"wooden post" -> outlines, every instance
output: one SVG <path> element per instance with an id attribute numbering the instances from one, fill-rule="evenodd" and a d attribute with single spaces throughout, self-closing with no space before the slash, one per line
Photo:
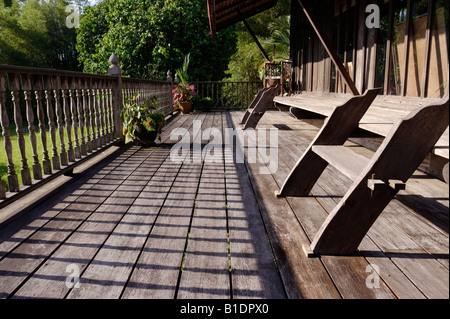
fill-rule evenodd
<path id="1" fill-rule="evenodd" d="M 388 37 L 386 45 L 386 55 L 385 64 L 384 87 L 384 95 L 389 95 L 390 93 L 390 78 L 392 67 L 392 48 L 394 29 L 394 12 L 393 5 L 394 1 L 390 1 L 389 3 L 388 24 L 389 22 L 388 31 Z"/>
<path id="2" fill-rule="evenodd" d="M 123 125 L 121 115 L 123 99 L 122 92 L 123 87 L 122 78 L 122 69 L 118 66 L 119 58 L 113 53 L 110 57 L 109 61 L 111 64 L 108 71 L 108 74 L 116 77 L 117 79 L 112 88 L 112 106 L 113 110 L 114 132 L 115 138 L 120 138 L 122 143 L 126 142 L 125 141 L 123 133 Z"/>
<path id="3" fill-rule="evenodd" d="M 410 42 L 410 38 L 412 19 L 412 0 L 407 0 L 407 12 L 405 24 L 404 47 L 405 45 L 403 60 L 403 70 L 401 80 L 402 78 L 401 89 L 401 96 L 406 96 L 407 92 L 407 79 L 409 62 Z"/>

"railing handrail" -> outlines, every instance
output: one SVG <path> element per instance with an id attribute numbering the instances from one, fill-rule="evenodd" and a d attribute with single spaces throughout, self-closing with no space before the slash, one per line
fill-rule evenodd
<path id="1" fill-rule="evenodd" d="M 21 66 L 8 65 L 4 65 L 0 64 L 0 72 L 11 73 L 27 74 L 42 75 L 47 75 L 56 76 L 54 75 L 65 76 L 79 77 L 90 78 L 98 78 L 112 80 L 116 80 L 116 76 L 100 74 L 89 73 L 74 71 L 41 68 Z M 167 84 L 167 81 L 148 79 L 142 79 L 122 76 L 122 80 L 133 82 L 158 83 L 162 83 Z"/>

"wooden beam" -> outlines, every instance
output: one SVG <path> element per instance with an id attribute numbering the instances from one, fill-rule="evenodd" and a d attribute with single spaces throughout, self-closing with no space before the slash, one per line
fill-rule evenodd
<path id="1" fill-rule="evenodd" d="M 341 74 L 344 78 L 347 85 L 355 96 L 360 94 L 355 85 L 348 72 L 337 53 L 335 49 L 332 47 L 331 42 L 315 16 L 312 11 L 312 4 L 310 0 L 298 0 L 299 3 L 303 10 L 303 11 L 310 22 L 318 37 L 322 43 L 325 49 L 330 56 L 333 61 Z"/>
<path id="2" fill-rule="evenodd" d="M 270 59 L 266 52 L 265 51 L 261 44 L 257 38 L 255 34 L 248 23 L 244 18 L 243 21 L 243 22 L 248 31 L 257 45 L 263 55 L 267 61 L 270 61 Z"/>
<path id="3" fill-rule="evenodd" d="M 427 26 L 425 38 L 425 50 L 423 67 L 422 74 L 421 88 L 420 97 L 425 98 L 427 97 L 428 82 L 428 78 L 430 59 L 431 41 L 434 22 L 435 12 L 436 0 L 430 0 L 428 3 L 428 7 Z"/>

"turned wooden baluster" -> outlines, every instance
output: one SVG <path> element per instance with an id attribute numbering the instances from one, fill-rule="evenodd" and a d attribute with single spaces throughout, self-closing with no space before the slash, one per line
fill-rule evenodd
<path id="1" fill-rule="evenodd" d="M 32 84 L 34 91 L 36 99 L 37 105 L 37 116 L 39 124 L 39 129 L 41 141 L 43 149 L 43 159 L 42 163 L 43 171 L 45 175 L 49 175 L 52 173 L 52 169 L 47 148 L 47 136 L 45 122 L 45 118 L 44 111 L 42 105 L 42 88 L 43 90 L 42 81 L 42 77 L 39 75 L 32 75 Z"/>
<path id="2" fill-rule="evenodd" d="M 44 76 L 44 84 L 45 88 L 44 89 L 46 101 L 47 108 L 47 112 L 48 124 L 50 136 L 52 147 L 52 156 L 51 160 L 52 166 L 54 170 L 61 170 L 60 162 L 58 154 L 56 138 L 56 132 L 54 118 L 54 112 L 52 104 L 52 80 L 51 76 Z"/>
<path id="3" fill-rule="evenodd" d="M 2 133 L 4 138 L 4 146 L 6 153 L 8 163 L 7 166 L 7 178 L 9 190 L 11 192 L 19 192 L 19 186 L 18 177 L 16 173 L 14 168 L 14 164 L 12 154 L 12 144 L 10 138 L 9 124 L 9 120 L 6 108 L 5 93 L 5 74 L 0 73 L 0 121 L 2 129 Z M 0 197 L 4 198 L 4 196 L 0 196 Z"/>
<path id="4" fill-rule="evenodd" d="M 77 86 L 77 82 L 75 78 L 71 77 L 66 77 L 67 82 L 68 86 L 68 92 L 70 104 L 70 112 L 72 116 L 71 119 L 71 130 L 73 127 L 74 139 L 74 157 L 72 162 L 75 162 L 75 159 L 81 159 L 81 153 L 78 132 L 78 121 L 76 93 Z"/>
<path id="5" fill-rule="evenodd" d="M 96 148 L 97 149 L 101 147 L 101 136 L 100 131 L 99 110 L 99 105 L 98 88 L 98 84 L 96 79 L 92 79 L 92 83 L 91 90 L 93 97 L 93 112 L 95 126 L 94 126 L 96 138 L 95 140 Z"/>
<path id="6" fill-rule="evenodd" d="M 99 112 L 100 132 L 100 137 L 101 135 L 100 141 L 102 146 L 106 145 L 105 124 L 105 108 L 106 110 L 105 101 L 105 97 L 103 87 L 103 80 L 97 80 L 98 85 L 99 105 Z"/>
<path id="7" fill-rule="evenodd" d="M 86 129 L 86 149 L 87 153 L 92 153 L 91 137 L 90 128 L 90 93 L 88 87 L 90 81 L 86 78 L 82 78 L 81 81 L 83 90 L 82 91 L 83 100 L 84 120 L 84 125 Z"/>
<path id="8" fill-rule="evenodd" d="M 105 145 L 109 143 L 109 139 L 108 120 L 108 96 L 106 86 L 107 81 L 106 79 L 102 79 L 101 81 L 101 85 L 102 89 L 101 88 L 103 99 L 103 113 L 102 111 L 103 117 L 102 116 L 103 123 L 103 132 Z"/>
<path id="9" fill-rule="evenodd" d="M 54 83 L 54 94 L 56 111 L 58 132 L 60 140 L 60 161 L 62 166 L 68 166 L 68 155 L 66 151 L 64 140 L 64 125 L 63 112 L 63 108 L 61 104 L 60 94 L 61 88 L 61 80 L 60 76 L 56 76 Z"/>
<path id="10" fill-rule="evenodd" d="M 23 88 L 26 104 L 26 116 L 28 124 L 29 137 L 32 148 L 33 158 L 32 171 L 33 169 L 33 176 L 35 180 L 42 180 L 42 169 L 39 161 L 39 157 L 37 151 L 37 141 L 35 132 L 34 119 L 34 114 L 31 100 L 32 96 L 31 76 L 28 74 L 21 77 L 22 81 L 22 90 Z"/>
<path id="11" fill-rule="evenodd" d="M 97 143 L 96 126 L 95 117 L 96 119 L 95 112 L 95 91 L 93 88 L 93 79 L 89 78 L 88 82 L 89 91 L 88 89 L 89 97 L 89 105 L 90 121 L 91 131 L 92 129 L 91 141 L 92 151 L 95 151 L 98 147 Z"/>
<path id="12" fill-rule="evenodd" d="M 113 84 L 112 80 L 108 80 L 107 83 L 108 103 L 108 109 L 109 133 L 109 140 L 112 141 L 114 140 L 114 122 L 113 113 L 112 94 L 112 90 L 111 88 Z"/>
<path id="13" fill-rule="evenodd" d="M 81 143 L 80 147 L 81 155 L 86 157 L 87 153 L 87 148 L 85 138 L 85 109 L 84 107 L 85 99 L 83 87 L 83 80 L 81 77 L 77 79 L 77 88 L 76 92 L 77 104 L 78 116 L 79 118 L 80 136 Z"/>
<path id="14" fill-rule="evenodd" d="M 69 86 L 68 77 L 63 77 L 61 80 L 61 90 L 63 102 L 63 108 L 67 138 L 68 142 L 67 153 L 69 162 L 75 162 L 75 154 L 72 141 L 72 127 L 70 109 L 70 104 L 69 100 L 70 100 Z"/>
<path id="15" fill-rule="evenodd" d="M 22 125 L 22 121 L 23 123 L 20 107 L 19 92 L 20 88 L 19 79 L 19 75 L 12 73 L 8 74 L 9 82 L 9 86 L 11 91 L 14 108 L 14 121 L 16 125 L 17 139 L 21 157 L 21 171 L 22 181 L 23 185 L 31 185 L 31 175 L 30 170 L 27 163 L 25 147 L 25 142 L 23 129 Z"/>

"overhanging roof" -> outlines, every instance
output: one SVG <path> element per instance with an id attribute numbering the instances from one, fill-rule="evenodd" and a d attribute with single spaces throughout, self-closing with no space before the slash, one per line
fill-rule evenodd
<path id="1" fill-rule="evenodd" d="M 275 6 L 278 0 L 207 0 L 208 12 L 210 23 L 211 33 L 214 38 L 215 31 L 216 32 L 226 28 L 236 23 L 244 20 Z"/>

